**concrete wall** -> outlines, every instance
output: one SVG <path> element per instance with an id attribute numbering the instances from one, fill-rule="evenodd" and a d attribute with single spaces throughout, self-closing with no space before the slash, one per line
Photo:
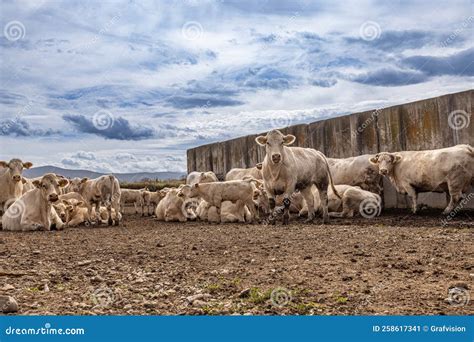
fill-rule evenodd
<path id="1" fill-rule="evenodd" d="M 474 125 L 472 115 L 474 103 L 474 89 L 461 92 L 381 109 L 362 112 L 311 123 L 292 126 L 280 129 L 286 134 L 291 133 L 297 137 L 296 146 L 309 147 L 321 150 L 327 157 L 342 158 L 385 151 L 421 150 L 447 147 L 463 143 L 474 145 Z M 188 172 L 213 170 L 221 178 L 233 167 L 251 167 L 263 160 L 265 154 L 264 149 L 256 144 L 254 140 L 260 133 L 226 141 L 200 146 L 187 151 L 187 164 Z M 398 195 L 388 182 L 384 182 L 384 197 L 386 207 L 405 207 L 406 202 L 405 196 Z M 434 207 L 445 207 L 444 195 L 426 194 L 420 197 L 420 201 Z M 469 207 L 474 207 L 474 203 L 469 203 Z"/>

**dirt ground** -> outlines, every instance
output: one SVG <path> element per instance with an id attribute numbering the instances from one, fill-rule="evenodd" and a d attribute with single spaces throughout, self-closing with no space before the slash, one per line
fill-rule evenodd
<path id="1" fill-rule="evenodd" d="M 12 295 L 18 301 L 20 308 L 17 314 L 86 314 L 162 315 L 167 314 L 306 314 L 324 315 L 383 314 L 438 314 L 455 315 L 474 314 L 474 299 L 465 304 L 474 284 L 474 213 L 460 213 L 443 228 L 439 212 L 426 212 L 418 216 L 392 211 L 374 219 L 333 219 L 330 225 L 306 224 L 294 217 L 289 226 L 275 226 L 236 224 L 211 225 L 198 222 L 178 223 L 157 222 L 154 218 L 127 214 L 121 227 L 89 227 L 71 228 L 63 231 L 20 233 L 0 231 L 0 293 Z M 447 294 L 451 287 L 464 288 L 461 298 L 452 298 Z"/>

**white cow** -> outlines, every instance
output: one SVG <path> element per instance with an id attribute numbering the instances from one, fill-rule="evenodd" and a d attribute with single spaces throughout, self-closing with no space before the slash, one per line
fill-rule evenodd
<path id="1" fill-rule="evenodd" d="M 36 188 L 24 194 L 11 205 L 2 217 L 2 226 L 4 230 L 20 231 L 43 230 L 49 230 L 55 226 L 61 229 L 62 223 L 51 205 L 59 199 L 59 188 L 67 185 L 67 180 L 61 178 L 57 178 L 56 175 L 50 173 L 45 175 L 39 180 L 34 181 Z"/>
<path id="2" fill-rule="evenodd" d="M 147 215 L 152 215 L 153 212 L 156 207 L 163 198 L 164 198 L 165 194 L 157 190 L 158 191 L 153 191 L 143 190 L 142 194 L 144 205 L 147 209 L 146 211 Z"/>
<path id="3" fill-rule="evenodd" d="M 210 206 L 215 206 L 219 212 L 222 202 L 229 201 L 236 203 L 239 209 L 235 209 L 239 212 L 246 206 L 250 211 L 252 215 L 252 222 L 256 217 L 258 220 L 258 213 L 256 210 L 253 200 L 253 191 L 256 189 L 255 180 L 251 179 L 244 180 L 240 180 L 219 182 L 207 183 L 197 183 L 193 185 L 183 185 L 178 195 L 178 196 L 186 198 L 201 198 L 210 204 Z"/>
<path id="4" fill-rule="evenodd" d="M 10 205 L 18 198 L 22 195 L 23 188 L 22 175 L 23 169 L 29 169 L 33 164 L 30 162 L 23 162 L 19 159 L 13 159 L 8 162 L 4 161 L 0 161 L 0 214 L 7 209 L 8 206 Z"/>
<path id="5" fill-rule="evenodd" d="M 347 185 L 358 186 L 363 189 L 379 194 L 381 194 L 383 189 L 381 185 L 382 176 L 379 174 L 377 166 L 372 164 L 369 159 L 376 155 L 362 155 L 360 156 L 338 159 L 340 158 L 327 158 L 334 184 L 337 185 Z"/>
<path id="6" fill-rule="evenodd" d="M 453 210 L 458 204 L 462 198 L 463 192 L 467 192 L 468 188 L 474 184 L 474 148 L 469 145 L 457 145 L 452 147 L 434 150 L 414 151 L 406 151 L 394 153 L 383 152 L 376 155 L 369 161 L 378 166 L 380 174 L 388 177 L 392 184 L 400 194 L 408 194 L 412 202 L 412 210 L 415 214 L 418 208 L 417 203 L 417 195 L 421 192 L 445 192 L 449 198 L 449 202 L 442 214 L 447 214 Z"/>
<path id="7" fill-rule="evenodd" d="M 155 214 L 158 220 L 168 222 L 173 221 L 186 222 L 190 213 L 187 211 L 185 199 L 177 194 L 181 188 L 171 188 L 160 190 L 165 197 L 160 201 L 155 210 Z"/>
<path id="8" fill-rule="evenodd" d="M 144 215 L 144 203 L 143 192 L 146 190 L 142 189 L 137 190 L 135 189 L 126 189 L 122 188 L 121 190 L 121 194 L 120 201 L 121 212 L 124 212 L 125 205 L 128 204 L 132 203 L 134 206 L 135 210 L 135 214 L 138 214 L 138 206 L 142 207 L 141 208 L 141 213 L 143 217 Z"/>
<path id="9" fill-rule="evenodd" d="M 203 183 L 216 182 L 219 180 L 218 179 L 214 172 L 210 171 L 204 172 L 193 171 L 188 175 L 186 180 L 186 184 L 191 185 L 193 185 L 197 183 Z"/>
<path id="10" fill-rule="evenodd" d="M 121 192 L 118 180 L 112 175 L 104 175 L 95 179 L 83 178 L 75 178 L 70 181 L 71 186 L 69 187 L 69 191 L 77 192 L 82 195 L 85 201 L 85 204 L 88 208 L 91 219 L 95 221 L 97 215 L 93 215 L 92 208 L 96 208 L 96 214 L 101 204 L 106 206 L 109 213 L 108 225 L 112 225 L 114 222 L 116 226 L 120 223 L 122 216 L 120 210 L 120 204 Z M 115 210 L 117 219 L 113 221 L 111 212 L 112 208 Z"/>
<path id="11" fill-rule="evenodd" d="M 357 186 L 343 185 L 335 185 L 336 190 L 340 194 L 341 198 L 338 198 L 330 188 L 328 192 L 328 206 L 329 216 L 334 217 L 352 217 L 358 214 L 366 218 L 372 218 L 381 214 L 382 202 L 380 195 L 364 190 Z M 321 213 L 319 194 L 316 188 L 313 187 L 315 210 Z M 304 212 L 306 208 L 301 210 Z"/>
<path id="12" fill-rule="evenodd" d="M 329 184 L 334 190 L 334 186 L 329 166 L 325 157 L 320 151 L 308 148 L 294 147 L 289 147 L 297 138 L 292 135 L 283 135 L 279 130 L 274 130 L 267 133 L 266 136 L 260 136 L 256 138 L 256 142 L 260 145 L 266 147 L 266 155 L 263 162 L 262 172 L 265 188 L 268 194 L 271 208 L 273 211 L 275 207 L 275 196 L 282 194 L 284 198 L 283 224 L 288 224 L 289 218 L 289 209 L 291 202 L 291 197 L 295 190 L 300 190 L 302 195 L 308 205 L 308 222 L 314 219 L 314 202 L 311 186 L 314 184 L 318 189 L 321 198 L 323 214 L 323 222 L 327 223 L 329 219 L 327 206 L 328 204 L 327 189 Z"/>
<path id="13" fill-rule="evenodd" d="M 251 177 L 255 179 L 263 179 L 261 172 L 261 165 L 260 163 L 260 168 L 257 166 L 250 168 L 234 168 L 229 171 L 226 175 L 225 179 L 226 181 L 233 180 L 241 180 L 245 178 L 246 177 Z"/>

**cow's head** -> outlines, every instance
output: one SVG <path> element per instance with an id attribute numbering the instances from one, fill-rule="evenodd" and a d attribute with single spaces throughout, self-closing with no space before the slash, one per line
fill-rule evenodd
<path id="1" fill-rule="evenodd" d="M 185 185 L 181 186 L 177 193 L 177 196 L 183 198 L 191 198 L 199 196 L 199 191 L 198 193 L 199 187 L 199 183 L 197 183 L 193 185 Z"/>
<path id="2" fill-rule="evenodd" d="M 266 136 L 258 136 L 255 141 L 260 145 L 265 147 L 267 156 L 269 156 L 272 163 L 277 164 L 283 161 L 283 155 L 284 147 L 293 144 L 296 139 L 296 137 L 290 134 L 286 135 L 277 130 L 274 130 L 267 133 Z"/>
<path id="3" fill-rule="evenodd" d="M 67 179 L 55 177 L 57 176 L 51 173 L 50 173 L 45 175 L 39 180 L 34 180 L 33 183 L 36 187 L 40 189 L 43 197 L 44 198 L 51 202 L 56 202 L 59 198 L 59 192 L 60 194 L 59 188 L 68 185 Z"/>
<path id="4" fill-rule="evenodd" d="M 90 178 L 85 177 L 81 179 L 82 178 L 75 177 L 77 178 L 74 178 L 69 181 L 70 186 L 69 190 L 73 192 L 81 192 L 81 190 L 83 186 L 89 179 Z"/>
<path id="5" fill-rule="evenodd" d="M 383 152 L 376 154 L 374 157 L 370 158 L 370 162 L 375 165 L 377 165 L 379 169 L 379 173 L 382 175 L 389 175 L 392 173 L 394 165 L 398 163 L 402 158 L 402 156 L 398 153 L 394 153 Z"/>
<path id="6" fill-rule="evenodd" d="M 201 172 L 199 180 L 199 183 L 206 183 L 213 182 L 217 182 L 218 180 L 216 176 L 213 171 L 210 171 L 206 172 Z"/>
<path id="7" fill-rule="evenodd" d="M 34 165 L 30 162 L 22 162 L 21 160 L 17 159 L 13 159 L 8 162 L 4 161 L 0 161 L 0 166 L 4 168 L 8 168 L 8 172 L 9 172 L 14 182 L 18 182 L 22 180 L 22 177 L 21 177 L 23 169 L 28 169 Z"/>
<path id="8" fill-rule="evenodd" d="M 67 200 L 63 200 L 59 202 L 53 204 L 53 206 L 56 212 L 62 221 L 65 222 L 67 218 L 67 213 L 69 210 L 69 209 L 71 206 Z"/>

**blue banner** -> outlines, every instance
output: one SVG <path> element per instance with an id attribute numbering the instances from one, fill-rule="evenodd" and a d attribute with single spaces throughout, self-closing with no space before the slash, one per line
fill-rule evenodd
<path id="1" fill-rule="evenodd" d="M 470 342 L 474 340 L 473 316 L 330 316 L 326 317 L 316 316 L 221 316 L 217 317 L 205 316 L 36 316 L 5 316 L 0 318 L 0 341 L 102 341 L 158 341 L 169 342 L 173 341 L 214 342 L 232 341 L 253 342 L 272 342 L 287 341 L 292 342 L 315 341 L 367 341 L 428 341 L 432 342 L 441 341 L 451 342 L 460 341 Z"/>

